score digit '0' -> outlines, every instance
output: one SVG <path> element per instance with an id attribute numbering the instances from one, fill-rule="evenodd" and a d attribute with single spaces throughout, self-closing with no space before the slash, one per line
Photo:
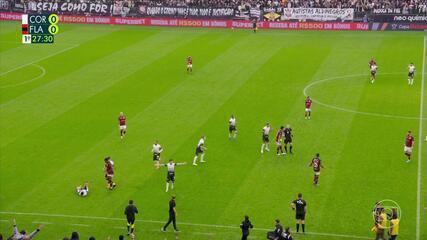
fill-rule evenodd
<path id="1" fill-rule="evenodd" d="M 59 32 L 59 28 L 57 24 L 59 22 L 59 18 L 57 14 L 50 14 L 48 18 L 48 20 L 50 24 L 50 26 L 48 28 L 49 33 L 53 35 L 57 34 Z"/>

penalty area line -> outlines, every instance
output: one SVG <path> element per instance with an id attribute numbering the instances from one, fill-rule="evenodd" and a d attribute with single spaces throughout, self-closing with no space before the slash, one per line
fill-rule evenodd
<path id="1" fill-rule="evenodd" d="M 37 213 L 26 213 L 20 212 L 0 211 L 0 215 L 16 215 L 27 216 L 50 217 L 62 218 L 83 219 L 97 220 L 116 221 L 121 221 L 125 222 L 125 219 L 119 218 L 110 217 L 94 216 L 85 216 L 73 215 L 59 214 Z M 341 234 L 331 233 L 305 232 L 306 235 L 311 235 L 324 236 L 338 238 L 361 239 L 371 239 L 371 237 L 360 236 L 354 235 Z M 205 224 L 197 223 L 179 222 L 180 225 L 189 226 L 193 226 L 211 228 L 236 229 L 240 229 L 240 227 L 238 226 L 223 225 Z M 138 222 L 147 223 L 164 224 L 166 221 L 150 220 L 135 220 Z M 258 231 L 270 231 L 273 229 L 263 228 L 253 228 L 253 230 Z M 72 224 L 78 226 L 82 226 L 86 227 L 90 225 L 80 224 Z"/>

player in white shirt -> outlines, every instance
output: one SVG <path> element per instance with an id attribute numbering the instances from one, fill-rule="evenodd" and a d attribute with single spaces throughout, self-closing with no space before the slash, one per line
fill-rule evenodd
<path id="1" fill-rule="evenodd" d="M 163 149 L 159 143 L 159 142 L 160 141 L 156 140 L 152 147 L 152 151 L 153 155 L 154 166 L 158 169 L 159 168 L 160 160 L 161 160 L 160 157 L 161 153 L 163 150 Z"/>
<path id="2" fill-rule="evenodd" d="M 205 162 L 204 159 L 204 150 L 208 149 L 203 145 L 205 144 L 206 136 L 203 135 L 199 141 L 197 145 L 196 150 L 195 156 L 193 160 L 193 165 L 196 166 L 197 166 L 197 159 L 200 154 L 200 161 L 201 163 Z"/>
<path id="3" fill-rule="evenodd" d="M 175 162 L 171 159 L 170 158 L 169 163 L 165 164 L 161 164 L 161 166 L 163 166 L 167 167 L 167 171 L 166 188 L 166 192 L 168 192 L 169 188 L 169 183 L 171 183 L 171 189 L 174 189 L 175 175 L 175 166 L 185 165 L 186 163 L 187 162 L 181 163 L 173 163 Z"/>
<path id="4" fill-rule="evenodd" d="M 264 152 L 264 150 L 269 151 L 269 135 L 271 128 L 269 123 L 266 123 L 262 130 L 262 143 L 263 141 L 261 148 L 261 154 L 265 153 Z"/>
<path id="5" fill-rule="evenodd" d="M 371 76 L 370 79 L 372 84 L 374 83 L 376 79 L 376 75 L 378 68 L 379 67 L 375 64 L 372 64 L 370 67 Z"/>
<path id="6" fill-rule="evenodd" d="M 234 138 L 238 137 L 237 136 L 236 119 L 233 114 L 229 120 L 229 139 Z"/>
<path id="7" fill-rule="evenodd" d="M 410 63 L 408 66 L 408 85 L 413 85 L 415 71 L 415 67 L 413 63 Z"/>
<path id="8" fill-rule="evenodd" d="M 86 181 L 84 185 L 77 186 L 76 188 L 76 192 L 79 196 L 84 197 L 86 197 L 88 195 L 89 189 L 89 183 L 87 182 Z"/>

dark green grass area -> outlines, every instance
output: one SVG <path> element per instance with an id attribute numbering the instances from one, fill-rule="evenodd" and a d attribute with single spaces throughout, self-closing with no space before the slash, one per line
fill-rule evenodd
<path id="1" fill-rule="evenodd" d="M 427 146 L 422 142 L 423 152 L 419 154 L 418 138 L 425 138 L 426 131 L 419 135 L 424 33 L 273 31 L 259 31 L 256 35 L 248 30 L 174 28 L 151 28 L 116 26 L 62 25 L 53 45 L 20 45 L 20 22 L 0 22 L 0 233 L 11 234 L 11 219 L 16 218 L 20 228 L 31 230 L 41 223 L 47 225 L 36 239 L 60 239 L 74 230 L 79 231 L 84 240 L 93 235 L 100 239 L 125 233 L 124 207 L 129 199 L 133 199 L 140 210 L 136 227 L 136 239 L 239 239 L 239 224 L 245 214 L 249 215 L 256 228 L 251 234 L 252 239 L 265 239 L 266 229 L 272 229 L 276 218 L 295 232 L 294 214 L 290 208 L 290 203 L 300 191 L 308 203 L 306 226 L 308 235 L 297 235 L 295 239 L 373 239 L 371 210 L 377 200 L 392 199 L 400 205 L 402 213 L 400 239 L 416 240 L 418 171 L 422 172 L 420 239 L 427 238 L 426 206 L 426 163 L 418 169 L 418 155 L 425 162 L 427 158 Z M 175 190 L 165 194 L 166 170 L 153 168 L 151 145 L 157 138 L 164 148 L 162 163 L 171 158 L 189 165 L 177 167 Z M 276 156 L 274 141 L 277 128 L 289 123 L 294 131 L 294 155 Z M 176 235 L 172 232 L 161 233 L 160 228 L 167 219 L 168 201 L 173 193 L 177 198 L 178 224 L 182 232 Z M 106 190 L 103 174 L 103 158 L 108 155 L 115 161 L 115 191 Z M 312 186 L 312 170 L 307 166 L 316 152 L 321 154 L 324 166 L 318 187 Z M 413 130 L 416 141 L 413 161 L 407 165 L 403 151 L 404 136 L 408 130 Z M 207 136 L 205 162 L 194 168 L 191 164 L 197 142 L 202 134 Z M 271 152 L 260 155 L 261 129 L 268 122 L 272 123 Z M 120 140 L 116 119 L 121 110 L 127 115 L 128 133 L 124 140 Z M 380 67 L 376 84 L 369 84 L 368 60 L 375 57 Z M 232 113 L 237 117 L 238 136 L 236 140 L 228 140 L 228 119 Z M 314 99 L 312 120 L 304 119 L 304 92 Z M 87 198 L 79 198 L 74 191 L 75 187 L 85 181 L 91 182 L 90 193 Z M 413 61 L 417 69 L 414 86 L 407 86 L 407 65 Z M 194 72 L 187 75 L 185 58 L 192 55 Z M 427 107 L 424 103 L 423 125 L 426 130 Z"/>

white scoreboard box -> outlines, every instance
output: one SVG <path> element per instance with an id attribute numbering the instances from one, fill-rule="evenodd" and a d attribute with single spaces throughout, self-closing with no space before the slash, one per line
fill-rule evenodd
<path id="1" fill-rule="evenodd" d="M 23 34 L 22 37 L 22 43 L 25 44 L 31 44 L 31 35 L 29 34 Z"/>

